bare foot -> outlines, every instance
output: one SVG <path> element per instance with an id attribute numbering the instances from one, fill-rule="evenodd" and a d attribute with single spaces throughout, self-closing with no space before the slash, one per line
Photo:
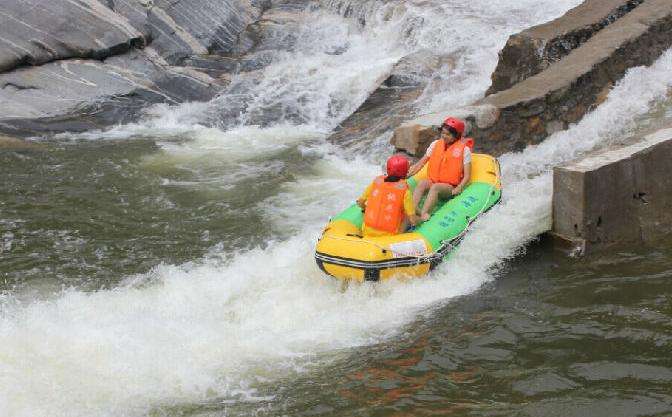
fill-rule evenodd
<path id="1" fill-rule="evenodd" d="M 430 219 L 430 215 L 427 213 L 422 213 L 420 217 L 421 221 L 424 222 Z"/>

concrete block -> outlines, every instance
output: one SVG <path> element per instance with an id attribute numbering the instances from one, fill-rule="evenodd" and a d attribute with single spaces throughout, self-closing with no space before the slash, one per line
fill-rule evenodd
<path id="1" fill-rule="evenodd" d="M 397 150 L 402 150 L 410 155 L 419 156 L 423 154 L 429 146 L 431 142 L 439 137 L 439 132 L 433 125 L 425 126 L 418 124 L 411 124 L 409 125 L 403 125 L 396 129 L 393 138 L 391 142 Z"/>
<path id="2" fill-rule="evenodd" d="M 553 212 L 552 234 L 584 253 L 597 251 L 617 244 L 655 241 L 669 236 L 672 232 L 672 138 L 672 128 L 655 132 L 632 144 L 602 151 L 554 169 Z"/>

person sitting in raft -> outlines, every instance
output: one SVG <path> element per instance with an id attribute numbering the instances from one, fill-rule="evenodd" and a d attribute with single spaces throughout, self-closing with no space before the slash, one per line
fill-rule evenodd
<path id="1" fill-rule="evenodd" d="M 431 143 L 423 157 L 410 168 L 409 175 L 415 175 L 429 161 L 428 179 L 422 181 L 416 186 L 413 196 L 413 203 L 416 211 L 419 210 L 419 205 L 423 195 L 428 191 L 428 194 L 419 217 L 422 222 L 427 221 L 439 197 L 448 197 L 455 196 L 462 192 L 471 177 L 471 151 L 473 147 L 473 139 L 463 137 L 465 126 L 463 121 L 449 116 L 442 124 L 440 138 Z"/>
<path id="2" fill-rule="evenodd" d="M 356 202 L 364 211 L 363 233 L 367 236 L 382 236 L 403 233 L 410 223 L 415 225 L 418 219 L 415 213 L 412 196 L 406 178 L 409 167 L 409 162 L 404 156 L 394 155 L 388 159 L 386 166 L 387 175 L 377 177 L 366 189 Z"/>

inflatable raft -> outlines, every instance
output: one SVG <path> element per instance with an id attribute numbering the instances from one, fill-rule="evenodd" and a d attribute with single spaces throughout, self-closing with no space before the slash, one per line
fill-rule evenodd
<path id="1" fill-rule="evenodd" d="M 440 201 L 429 219 L 412 231 L 392 236 L 368 237 L 362 235 L 363 212 L 358 205 L 354 204 L 340 213 L 331 220 L 324 229 L 316 247 L 315 259 L 321 270 L 328 274 L 341 280 L 372 281 L 384 280 L 396 275 L 423 276 L 445 259 L 462 239 L 470 224 L 500 200 L 501 196 L 501 188 L 499 164 L 493 156 L 482 154 L 473 154 L 471 181 L 459 195 L 447 201 Z M 412 190 L 420 180 L 427 178 L 427 163 L 423 169 L 407 181 Z"/>

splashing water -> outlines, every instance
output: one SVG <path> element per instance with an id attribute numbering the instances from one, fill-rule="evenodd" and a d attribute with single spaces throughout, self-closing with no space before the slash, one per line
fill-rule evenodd
<path id="1" fill-rule="evenodd" d="M 290 238 L 269 242 L 261 249 L 220 253 L 178 266 L 162 265 L 112 290 L 87 293 L 72 288 L 47 300 L 22 305 L 10 296 L 0 300 L 0 416 L 95 416 L 144 415 L 158 405 L 198 402 L 214 398 L 255 399 L 255 383 L 285 376 L 330 359 L 330 352 L 385 340 L 430 304 L 474 291 L 492 278 L 491 269 L 516 254 L 527 241 L 548 228 L 550 216 L 550 168 L 590 150 L 620 140 L 656 102 L 662 100 L 672 84 L 672 52 L 668 52 L 650 68 L 635 68 L 617 85 L 605 103 L 578 124 L 521 153 L 502 156 L 505 190 L 503 202 L 478 222 L 450 261 L 424 280 L 355 286 L 343 293 L 315 267 L 312 256 L 315 240 L 327 215 L 343 207 L 380 168 L 369 161 L 383 158 L 344 154 L 320 139 L 359 105 L 399 58 L 415 48 L 444 48 L 462 55 L 452 74 L 435 74 L 435 85 L 435 94 L 425 93 L 419 102 L 425 111 L 466 102 L 483 92 L 506 34 L 557 15 L 579 1 L 522 1 L 513 6 L 483 1 L 425 5 L 413 2 L 348 12 L 365 20 L 364 26 L 319 9 L 306 25 L 306 45 L 281 54 L 259 77 L 244 75 L 214 102 L 155 109 L 154 117 L 143 123 L 88 134 L 89 138 L 123 138 L 140 135 L 161 137 L 162 160 L 147 163 L 185 164 L 197 167 L 226 157 L 241 162 L 260 155 L 271 160 L 285 147 L 300 146 L 303 153 L 320 156 L 310 172 L 282 185 L 277 194 L 260 201 L 271 221 L 292 231 Z M 346 52 L 320 55 L 320 48 L 307 42 L 320 27 L 331 27 L 326 48 L 348 44 Z M 335 10 L 347 10 L 347 3 L 329 3 Z M 217 111 L 230 116 L 212 122 Z M 188 141 L 171 141 L 175 136 L 190 136 Z"/>

